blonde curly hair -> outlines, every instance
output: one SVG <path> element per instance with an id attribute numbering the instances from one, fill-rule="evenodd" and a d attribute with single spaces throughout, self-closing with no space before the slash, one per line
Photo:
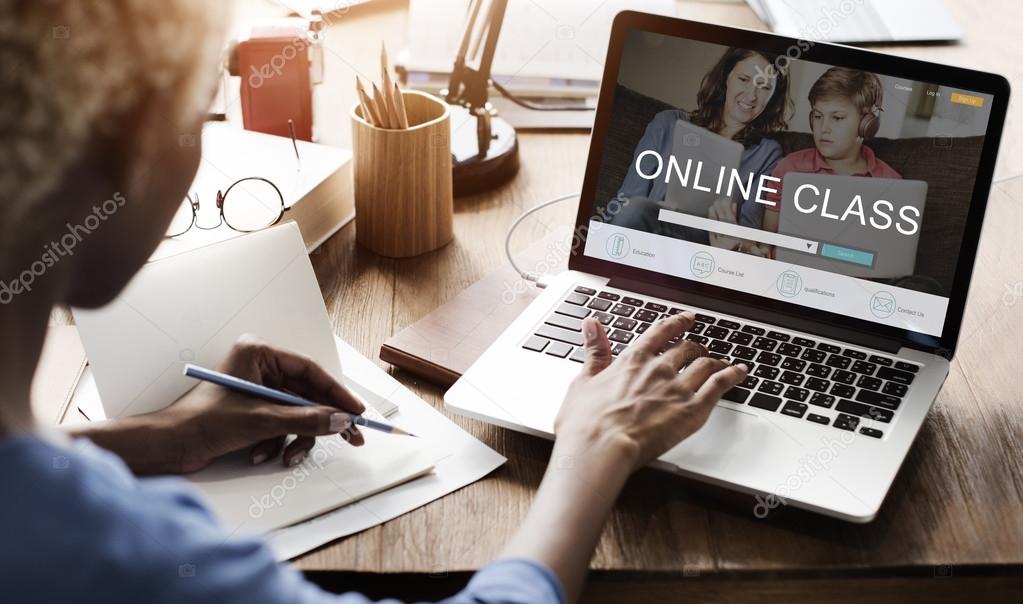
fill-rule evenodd
<path id="1" fill-rule="evenodd" d="M 40 199 L 59 185 L 62 174 L 78 159 L 92 136 L 115 129 L 118 119 L 147 93 L 171 91 L 176 114 L 167 117 L 180 127 L 206 109 L 215 80 L 217 59 L 221 50 L 230 2 L 199 0 L 0 0 L 0 137 L 3 149 L 0 161 L 0 221 L 16 227 L 20 218 Z"/>

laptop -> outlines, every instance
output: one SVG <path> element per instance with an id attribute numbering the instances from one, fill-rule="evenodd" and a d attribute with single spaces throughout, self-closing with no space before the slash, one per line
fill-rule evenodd
<path id="1" fill-rule="evenodd" d="M 712 203 L 721 196 L 708 187 L 694 188 L 693 184 L 706 181 L 713 182 L 722 169 L 726 175 L 739 167 L 744 146 L 739 143 L 684 120 L 676 120 L 672 141 L 673 153 L 681 173 L 686 174 L 688 170 L 690 186 L 683 186 L 680 178 L 671 178 L 667 184 L 666 205 L 677 211 L 696 216 L 706 217 Z"/>
<path id="2" fill-rule="evenodd" d="M 792 248 L 778 247 L 774 258 L 782 262 L 821 269 L 834 273 L 867 279 L 895 279 L 914 275 L 916 256 L 928 187 L 926 182 L 920 180 L 892 179 L 792 172 L 785 175 L 779 223 L 779 233 L 797 236 L 811 234 L 818 243 L 814 255 Z M 814 192 L 827 192 L 829 208 L 826 214 L 821 211 L 800 211 L 822 204 L 822 196 Z M 908 223 L 898 225 L 896 208 L 915 219 L 916 227 Z M 802 191 L 798 208 L 795 202 L 795 191 Z M 874 226 L 886 224 L 887 228 L 879 229 Z M 841 216 L 848 212 L 846 219 L 841 221 Z"/>
<path id="3" fill-rule="evenodd" d="M 1008 81 L 996 75 L 820 43 L 804 48 L 799 41 L 770 34 L 624 11 L 614 22 L 578 210 L 568 270 L 550 279 L 537 297 L 444 396 L 450 411 L 540 437 L 552 438 L 558 407 L 584 359 L 580 321 L 592 316 L 604 325 L 619 356 L 657 319 L 689 310 L 697 320 L 683 338 L 702 343 L 714 357 L 753 367 L 745 381 L 722 397 L 702 429 L 664 454 L 652 465 L 669 472 L 749 494 L 751 515 L 762 517 L 784 504 L 858 523 L 874 520 L 949 371 L 958 338 L 1009 95 Z M 918 218 L 920 250 L 943 260 L 926 264 L 934 279 L 949 282 L 948 296 L 939 296 L 812 267 L 797 266 L 767 257 L 703 245 L 673 236 L 671 228 L 621 226 L 607 217 L 638 153 L 663 153 L 654 133 L 644 137 L 644 124 L 654 124 L 662 106 L 636 98 L 659 99 L 690 111 L 706 74 L 727 56 L 729 48 L 752 51 L 753 62 L 785 56 L 792 83 L 789 93 L 797 112 L 813 81 L 831 65 L 874 72 L 883 83 L 886 103 L 879 138 L 904 139 L 927 147 L 899 164 L 901 174 L 940 173 L 927 192 L 929 212 Z M 957 145 L 954 137 L 932 137 L 946 114 L 960 116 L 955 136 L 983 137 L 982 145 Z M 915 91 L 936 95 L 930 111 L 904 101 Z M 788 120 L 788 128 L 806 133 L 809 129 L 805 112 Z M 911 209 L 895 223 L 909 232 Z M 969 178 L 971 186 L 948 185 L 957 175 Z M 769 165 L 757 180 L 770 188 Z"/>

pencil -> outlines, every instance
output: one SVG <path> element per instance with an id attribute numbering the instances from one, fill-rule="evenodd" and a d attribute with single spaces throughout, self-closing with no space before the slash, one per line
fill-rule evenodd
<path id="1" fill-rule="evenodd" d="M 313 402 L 290 393 L 274 389 L 223 373 L 187 363 L 184 368 L 184 375 L 198 380 L 210 382 L 240 393 L 278 404 L 290 406 L 322 406 Z M 348 413 L 353 425 L 357 425 L 378 431 L 398 435 L 416 436 L 391 424 L 370 419 L 358 414 Z"/>
<path id="2" fill-rule="evenodd" d="M 381 87 L 384 97 L 384 101 L 389 120 L 393 128 L 399 128 L 400 124 L 397 115 L 397 111 L 394 98 L 391 94 L 392 84 L 391 77 L 390 79 L 386 48 L 382 42 L 381 47 Z"/>
<path id="3" fill-rule="evenodd" d="M 380 114 L 381 120 L 381 127 L 391 129 L 396 127 L 396 124 L 392 124 L 390 120 L 390 114 L 384 97 L 375 83 L 372 84 L 373 94 L 373 101 L 376 105 L 377 112 Z"/>
<path id="4" fill-rule="evenodd" d="M 385 127 L 375 106 L 363 86 L 360 79 L 357 76 L 356 81 L 358 94 L 360 98 L 360 102 L 363 106 L 363 117 L 374 126 L 379 127 Z"/>
<path id="5" fill-rule="evenodd" d="M 409 124 L 406 109 L 401 91 L 396 83 L 394 83 L 393 87 L 397 116 L 399 120 L 399 124 L 402 129 L 409 129 Z"/>

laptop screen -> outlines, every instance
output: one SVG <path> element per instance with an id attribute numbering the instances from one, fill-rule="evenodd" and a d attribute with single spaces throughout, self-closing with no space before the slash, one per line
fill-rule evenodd
<path id="1" fill-rule="evenodd" d="M 586 256 L 922 334 L 941 337 L 993 101 L 991 94 L 803 60 L 795 52 L 777 55 L 632 29 L 625 35 L 584 251 Z"/>

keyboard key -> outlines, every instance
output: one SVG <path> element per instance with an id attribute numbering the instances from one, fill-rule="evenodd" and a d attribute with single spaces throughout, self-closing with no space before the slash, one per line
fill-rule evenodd
<path id="1" fill-rule="evenodd" d="M 624 304 L 620 303 L 615 305 L 611 310 L 611 313 L 616 315 L 630 317 L 637 308 Z"/>
<path id="2" fill-rule="evenodd" d="M 830 382 L 827 380 L 814 377 L 808 377 L 804 385 L 807 388 L 819 392 L 826 392 L 830 386 Z"/>
<path id="3" fill-rule="evenodd" d="M 667 312 L 668 315 L 673 315 L 680 314 L 685 311 L 683 311 L 683 309 L 675 307 L 671 307 Z"/>
<path id="4" fill-rule="evenodd" d="M 644 305 L 644 301 L 640 299 L 632 297 L 626 296 L 622 299 L 622 303 L 633 306 L 640 307 Z"/>
<path id="5" fill-rule="evenodd" d="M 751 361 L 740 359 L 733 358 L 732 363 L 734 365 L 743 364 L 747 366 L 747 370 L 748 374 L 753 372 L 757 365 Z"/>
<path id="6" fill-rule="evenodd" d="M 791 371 L 784 371 L 778 379 L 780 382 L 795 386 L 801 385 L 805 378 L 802 374 Z"/>
<path id="7" fill-rule="evenodd" d="M 707 356 L 710 358 L 722 360 L 727 362 L 730 358 L 728 356 L 723 354 L 712 352 L 708 352 Z"/>
<path id="8" fill-rule="evenodd" d="M 546 324 L 555 326 L 574 331 L 581 332 L 582 321 L 581 320 L 564 315 L 555 313 L 548 317 L 545 321 Z"/>
<path id="9" fill-rule="evenodd" d="M 530 336 L 522 346 L 524 348 L 532 351 L 541 352 L 548 344 L 550 340 L 536 336 Z"/>
<path id="10" fill-rule="evenodd" d="M 636 320 L 647 322 L 651 322 L 655 321 L 659 318 L 659 314 L 650 310 L 640 309 L 633 316 Z"/>
<path id="11" fill-rule="evenodd" d="M 702 345 L 706 345 L 709 341 L 708 337 L 692 333 L 690 333 L 685 336 L 685 340 L 692 341 L 698 343 Z"/>
<path id="12" fill-rule="evenodd" d="M 757 355 L 758 351 L 753 348 L 745 346 L 737 346 L 732 350 L 732 355 L 737 358 L 744 360 L 751 360 Z"/>
<path id="13" fill-rule="evenodd" d="M 805 373 L 812 376 L 820 378 L 827 378 L 832 371 L 832 368 L 823 365 L 812 363 L 806 368 Z"/>
<path id="14" fill-rule="evenodd" d="M 636 320 L 623 317 L 618 317 L 613 323 L 612 327 L 616 329 L 633 330 L 638 323 Z"/>
<path id="15" fill-rule="evenodd" d="M 695 321 L 689 330 L 690 333 L 694 333 L 698 334 L 702 333 L 705 328 L 706 328 L 706 324 L 699 321 Z"/>
<path id="16" fill-rule="evenodd" d="M 727 341 L 734 344 L 738 344 L 744 346 L 749 344 L 752 340 L 753 336 L 749 334 L 738 331 L 733 331 L 729 336 Z"/>
<path id="17" fill-rule="evenodd" d="M 626 344 L 630 343 L 634 337 L 634 334 L 623 330 L 619 329 L 612 332 L 608 337 L 610 341 Z"/>
<path id="18" fill-rule="evenodd" d="M 849 431 L 855 431 L 859 421 L 857 417 L 840 413 L 835 419 L 832 425 L 837 428 Z"/>
<path id="19" fill-rule="evenodd" d="M 753 395 L 749 402 L 749 406 L 755 407 L 769 411 L 776 411 L 782 402 L 782 399 L 775 396 L 771 396 L 762 392 L 758 392 L 753 394 Z"/>
<path id="20" fill-rule="evenodd" d="M 759 365 L 754 371 L 754 375 L 764 378 L 769 379 L 776 379 L 780 371 L 778 368 L 765 365 Z"/>
<path id="21" fill-rule="evenodd" d="M 696 320 L 700 321 L 707 324 L 711 324 L 715 323 L 715 317 L 708 315 L 699 313 L 695 313 Z"/>
<path id="22" fill-rule="evenodd" d="M 600 292 L 598 295 L 599 298 L 601 298 L 613 301 L 617 301 L 620 299 L 620 295 L 610 292 Z"/>
<path id="23" fill-rule="evenodd" d="M 799 402 L 787 401 L 781 411 L 782 414 L 798 418 L 801 418 L 805 413 L 807 409 L 807 405 Z"/>
<path id="24" fill-rule="evenodd" d="M 858 360 L 863 360 L 867 358 L 867 354 L 861 351 L 850 349 L 846 349 L 842 351 L 842 355 Z"/>
<path id="25" fill-rule="evenodd" d="M 873 391 L 876 391 L 880 389 L 883 381 L 877 378 L 864 375 L 857 381 L 857 387 Z"/>
<path id="26" fill-rule="evenodd" d="M 850 365 L 852 361 L 850 358 L 836 354 L 831 354 L 826 361 L 825 364 L 829 366 L 841 369 L 847 369 Z"/>
<path id="27" fill-rule="evenodd" d="M 546 349 L 544 352 L 549 355 L 555 356 L 561 358 L 565 358 L 572 351 L 573 347 L 562 342 L 552 342 Z"/>
<path id="28" fill-rule="evenodd" d="M 917 365 L 901 361 L 897 361 L 894 365 L 895 369 L 906 371 L 911 373 L 915 373 L 919 371 L 919 366 Z"/>
<path id="29" fill-rule="evenodd" d="M 558 327 L 545 324 L 539 327 L 535 333 L 539 336 L 553 340 L 560 341 L 577 346 L 583 346 L 583 338 L 580 332 L 573 331 Z"/>
<path id="30" fill-rule="evenodd" d="M 667 311 L 667 306 L 659 303 L 652 302 L 648 302 L 644 305 L 646 309 L 653 311 L 657 313 L 663 313 Z"/>
<path id="31" fill-rule="evenodd" d="M 802 351 L 802 347 L 789 343 L 783 343 L 778 346 L 777 352 L 787 356 L 798 357 Z"/>
<path id="32" fill-rule="evenodd" d="M 842 349 L 838 346 L 822 342 L 817 344 L 817 349 L 827 353 L 837 353 Z"/>
<path id="33" fill-rule="evenodd" d="M 778 343 L 777 341 L 764 337 L 756 337 L 751 345 L 755 348 L 771 352 L 777 347 Z"/>
<path id="34" fill-rule="evenodd" d="M 651 323 L 649 323 L 643 322 L 645 323 L 640 323 L 638 327 L 634 330 L 637 334 L 642 334 L 650 327 Z"/>
<path id="35" fill-rule="evenodd" d="M 580 363 L 585 363 L 586 353 L 585 348 L 581 347 L 577 347 L 573 352 L 569 358 L 573 361 Z"/>
<path id="36" fill-rule="evenodd" d="M 909 386 L 915 377 L 913 373 L 896 369 L 885 367 L 881 367 L 876 374 L 877 377 Z"/>
<path id="37" fill-rule="evenodd" d="M 747 389 L 736 386 L 732 388 L 723 395 L 721 399 L 741 404 L 745 403 L 751 392 Z"/>
<path id="38" fill-rule="evenodd" d="M 834 396 L 829 395 L 817 392 L 813 394 L 809 402 L 813 405 L 822 407 L 829 408 L 835 403 L 836 399 Z"/>
<path id="39" fill-rule="evenodd" d="M 781 367 L 784 369 L 797 372 L 802 372 L 808 362 L 790 357 L 784 357 L 781 363 Z"/>
<path id="40" fill-rule="evenodd" d="M 835 383 L 832 387 L 829 393 L 838 397 L 847 398 L 852 397 L 855 392 L 855 387 L 839 383 Z"/>
<path id="41" fill-rule="evenodd" d="M 761 384 L 758 390 L 763 393 L 774 395 L 780 394 L 784 388 L 783 384 L 765 379 Z"/>
<path id="42" fill-rule="evenodd" d="M 729 331 L 720 327 L 711 325 L 704 329 L 703 334 L 708 337 L 714 339 L 725 339 L 729 335 Z"/>
<path id="43" fill-rule="evenodd" d="M 857 375 L 849 371 L 841 370 L 835 370 L 831 378 L 833 380 L 845 384 L 852 384 L 857 379 Z"/>
<path id="44" fill-rule="evenodd" d="M 560 314 L 569 316 L 578 319 L 586 318 L 590 311 L 585 308 L 579 306 L 563 303 L 557 308 L 555 312 Z"/>
<path id="45" fill-rule="evenodd" d="M 777 366 L 780 362 L 782 358 L 780 355 L 773 353 L 767 352 L 766 351 L 760 353 L 755 360 L 759 363 L 764 363 L 773 366 Z"/>
<path id="46" fill-rule="evenodd" d="M 722 319 L 717 322 L 717 326 L 727 329 L 734 330 L 740 328 L 740 324 L 734 321 Z"/>
<path id="47" fill-rule="evenodd" d="M 809 413 L 806 418 L 809 421 L 820 424 L 824 425 L 828 425 L 830 423 L 830 419 L 826 416 L 821 415 L 813 413 Z"/>
<path id="48" fill-rule="evenodd" d="M 616 356 L 620 354 L 626 350 L 626 344 L 617 343 L 612 346 L 612 354 Z"/>
<path id="49" fill-rule="evenodd" d="M 836 411 L 849 414 L 868 418 L 887 423 L 891 421 L 893 415 L 892 411 L 844 399 L 840 399 L 835 406 Z"/>
<path id="50" fill-rule="evenodd" d="M 594 318 L 603 325 L 607 326 L 614 320 L 615 316 L 608 313 L 600 312 L 595 312 L 593 315 Z"/>
<path id="51" fill-rule="evenodd" d="M 798 346 L 811 348 L 815 347 L 817 343 L 813 340 L 803 337 L 797 337 L 799 336 L 793 338 L 792 343 Z"/>
<path id="52" fill-rule="evenodd" d="M 580 293 L 588 296 L 592 296 L 596 294 L 596 290 L 588 287 L 582 286 L 578 286 L 573 290 L 577 293 Z"/>
<path id="53" fill-rule="evenodd" d="M 755 387 L 759 383 L 760 379 L 748 374 L 741 384 L 739 385 L 744 388 L 751 389 Z"/>
<path id="54" fill-rule="evenodd" d="M 781 342 L 788 342 L 790 339 L 790 335 L 780 332 L 771 330 L 766 333 L 767 337 L 777 340 Z"/>
<path id="55" fill-rule="evenodd" d="M 869 428 L 864 426 L 860 428 L 859 433 L 875 438 L 880 438 L 884 435 L 880 430 Z"/>
<path id="56" fill-rule="evenodd" d="M 806 361 L 814 363 L 822 363 L 825 359 L 827 355 L 823 352 L 818 350 L 812 349 L 807 348 L 799 358 Z"/>
<path id="57" fill-rule="evenodd" d="M 577 293 L 573 293 L 565 298 L 565 302 L 576 305 L 583 305 L 589 301 L 589 297 L 582 294 Z"/>
<path id="58" fill-rule="evenodd" d="M 903 397 L 909 388 L 905 385 L 894 382 L 885 382 L 881 392 L 897 397 Z"/>
<path id="59" fill-rule="evenodd" d="M 860 402 L 868 404 L 882 407 L 893 410 L 897 409 L 901 403 L 901 399 L 894 396 L 868 390 L 861 390 L 857 392 L 855 399 Z"/>
<path id="60" fill-rule="evenodd" d="M 728 354 L 734 345 L 728 343 L 721 340 L 712 340 L 707 346 L 708 351 L 710 352 L 722 354 Z"/>
<path id="61" fill-rule="evenodd" d="M 876 364 L 884 366 L 892 366 L 893 360 L 889 358 L 876 355 L 869 355 L 869 361 Z"/>
<path id="62" fill-rule="evenodd" d="M 852 371 L 863 374 L 868 376 L 873 374 L 877 368 L 876 364 L 860 360 L 856 360 L 858 361 L 853 362 L 851 369 Z"/>
<path id="63" fill-rule="evenodd" d="M 766 333 L 766 329 L 756 326 L 750 325 L 746 325 L 742 327 L 742 331 L 748 333 L 752 334 L 756 336 L 761 336 Z"/>
<path id="64" fill-rule="evenodd" d="M 808 390 L 794 386 L 789 386 L 786 390 L 783 396 L 786 398 L 801 402 L 805 401 L 810 394 Z"/>
<path id="65" fill-rule="evenodd" d="M 613 304 L 611 301 L 601 298 L 593 298 L 588 305 L 588 307 L 599 311 L 605 311 L 609 309 Z"/>

